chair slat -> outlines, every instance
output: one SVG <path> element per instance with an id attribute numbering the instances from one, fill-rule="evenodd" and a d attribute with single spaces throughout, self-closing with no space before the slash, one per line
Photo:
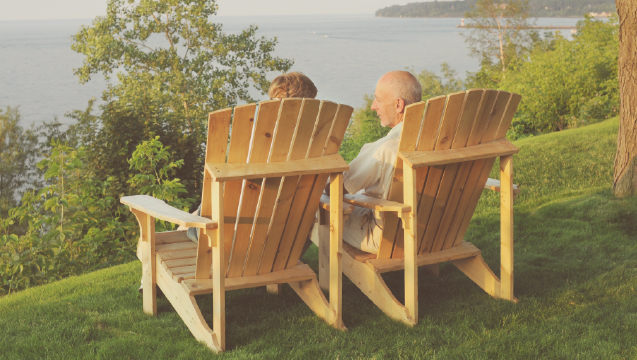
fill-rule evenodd
<path id="1" fill-rule="evenodd" d="M 293 211 L 292 208 L 298 185 L 304 177 L 294 176 L 292 177 L 286 177 L 282 182 L 280 192 L 270 227 L 268 233 L 262 257 L 259 268 L 258 274 L 263 274 L 271 272 L 280 246 L 280 240 L 283 236 L 289 214 Z M 312 136 L 307 149 L 304 153 L 301 148 L 297 148 L 298 152 L 290 155 L 296 159 L 298 155 L 298 159 L 320 156 L 322 149 L 329 134 L 332 122 L 338 106 L 334 103 L 325 101 L 321 103 Z M 305 176 L 313 181 L 314 176 Z M 308 184 L 311 188 L 312 183 Z M 309 186 L 305 183 L 305 187 Z"/>
<path id="2" fill-rule="evenodd" d="M 285 102 L 286 109 L 281 109 L 283 103 L 279 100 L 260 103 L 253 136 L 248 163 L 263 163 L 267 162 L 275 136 L 277 121 L 283 121 L 287 123 L 281 127 L 283 140 L 287 139 L 288 148 L 300 107 L 300 100 L 290 101 Z M 229 260 L 227 277 L 234 277 L 241 276 L 243 268 L 250 235 L 253 225 L 237 222 L 236 227 L 233 246 Z M 261 192 L 262 179 L 245 180 L 242 187 L 239 213 L 241 218 L 250 218 L 254 217 Z M 287 114 L 288 108 L 291 113 Z"/>
<path id="3" fill-rule="evenodd" d="M 300 177 L 298 183 L 287 219 L 273 266 L 272 271 L 279 271 L 285 269 L 293 244 L 302 221 L 304 212 L 307 210 L 308 199 L 311 193 L 317 177 L 316 175 L 305 175 Z M 321 156 L 324 152 L 325 146 L 330 143 L 330 136 L 336 114 L 338 110 L 337 105 L 333 113 L 328 117 L 329 121 L 325 123 L 324 129 L 321 129 L 321 136 L 315 136 L 312 140 L 307 156 L 309 158 Z M 327 174 L 319 177 L 327 178 Z M 323 134 L 327 135 L 323 138 Z M 316 204 L 318 207 L 318 199 Z"/>
<path id="4" fill-rule="evenodd" d="M 207 139 L 205 160 L 209 162 L 225 162 L 228 145 L 227 143 L 232 115 L 232 109 L 223 109 L 209 114 Z M 197 276 L 201 278 L 208 278 L 212 263 L 212 254 L 211 247 L 208 241 L 201 241 L 198 245 L 197 268 Z M 201 216 L 209 218 L 213 215 L 212 205 L 214 200 L 211 195 L 211 178 L 208 172 L 204 170 L 204 179 L 202 189 Z M 204 229 L 199 229 L 199 239 L 205 239 Z M 218 226 L 225 226 L 221 224 Z"/>
<path id="5" fill-rule="evenodd" d="M 235 107 L 227 162 L 230 163 L 246 163 L 249 153 L 249 148 L 252 131 L 255 119 L 256 104 L 249 104 Z M 243 181 L 238 180 L 234 181 L 229 181 L 224 183 L 224 217 L 236 218 L 238 214 L 239 202 L 239 196 L 242 186 Z M 233 243 L 235 223 L 224 223 L 224 249 L 226 262 L 228 261 Z"/>
<path id="6" fill-rule="evenodd" d="M 479 143 L 481 138 L 490 122 L 490 115 L 497 100 L 498 92 L 494 90 L 485 90 L 480 106 L 477 110 L 474 123 L 466 143 L 467 146 L 475 145 Z M 435 252 L 434 245 L 436 231 L 430 231 L 425 240 L 424 236 L 420 248 L 419 253 L 424 253 Z M 437 224 L 431 223 L 437 230 L 440 224 L 441 217 L 444 210 L 444 205 L 435 210 L 434 220 Z M 444 184 L 445 188 L 450 192 L 455 179 L 450 179 L 450 181 Z M 456 175 L 460 172 L 463 176 L 466 169 L 459 169 L 455 166 L 453 166 Z M 476 179 L 471 180 L 467 179 L 465 183 L 473 186 L 472 182 Z M 462 188 L 466 198 L 466 189 L 458 185 L 457 189 Z M 460 166 L 467 166 L 472 167 L 470 162 Z M 464 206 L 456 207 L 464 211 Z M 463 178 L 458 177 L 461 183 Z"/>
<path id="7" fill-rule="evenodd" d="M 438 243 L 444 240 L 454 216 L 455 212 L 458 207 L 458 202 L 464 191 L 464 187 L 466 183 L 466 179 L 471 169 L 471 162 L 467 162 L 459 164 L 454 164 L 446 168 L 456 172 L 455 179 L 443 214 L 439 222 L 440 224 L 434 240 L 434 247 L 438 247 Z M 468 91 L 467 98 L 459 125 L 458 131 L 452 145 L 452 149 L 462 148 L 469 145 L 470 137 L 473 129 L 473 125 L 478 114 L 481 99 L 484 92 L 483 90 L 472 90 Z"/>
<path id="8" fill-rule="evenodd" d="M 437 214 L 439 209 L 444 207 L 448 193 L 447 185 L 444 181 L 445 167 L 429 167 L 427 177 L 420 200 L 417 214 L 423 223 L 419 222 L 417 233 L 419 237 L 417 241 L 418 245 L 417 249 L 427 248 L 433 240 L 433 235 L 438 225 L 437 220 Z M 435 145 L 434 150 L 446 150 L 451 148 L 460 117 L 462 108 L 466 97 L 466 92 L 453 94 L 448 96 L 446 105 L 438 136 Z M 455 174 L 448 174 L 447 177 L 455 177 Z M 439 200 L 436 199 L 439 192 L 440 194 Z"/>
<path id="9" fill-rule="evenodd" d="M 446 96 L 440 96 L 435 98 L 429 99 L 426 103 L 416 146 L 416 150 L 432 150 L 437 136 L 446 101 Z M 395 213 L 385 213 L 383 224 L 383 230 L 379 245 L 378 258 L 391 258 L 396 241 L 400 241 L 400 236 L 396 234 L 401 231 L 400 224 L 400 220 Z M 388 196 L 388 200 L 397 201 L 402 201 L 403 193 L 402 170 L 394 172 Z"/>
<path id="10" fill-rule="evenodd" d="M 477 168 L 481 171 L 475 170 L 477 174 L 475 182 L 476 187 L 472 191 L 471 196 L 466 207 L 467 211 L 462 220 L 457 226 L 458 230 L 454 237 L 453 234 L 448 235 L 448 239 L 455 239 L 451 246 L 455 246 L 461 242 L 468 228 L 472 216 L 468 215 L 474 212 L 482 192 L 482 189 L 487 180 L 496 159 L 484 159 L 475 161 L 472 171 Z M 502 138 L 506 135 L 506 130 L 510 125 L 513 116 L 519 103 L 520 97 L 510 93 L 505 92 L 501 92 L 503 96 L 507 97 L 507 102 L 502 102 L 499 109 L 494 109 L 494 115 L 499 113 L 501 115 L 500 119 L 500 123 L 498 127 L 494 129 L 494 133 L 485 134 L 481 142 L 494 141 L 497 137 Z"/>
<path id="11" fill-rule="evenodd" d="M 308 200 L 308 204 L 305 210 L 288 259 L 286 268 L 293 268 L 299 260 L 307 238 L 312 227 L 324 188 L 328 177 L 326 173 L 322 175 L 318 175 Z M 335 116 L 328 142 L 322 155 L 327 156 L 337 153 L 350 120 L 353 108 L 344 105 L 340 105 Z"/>
<path id="12" fill-rule="evenodd" d="M 468 176 L 466 169 L 470 167 L 470 161 L 465 163 L 448 165 L 447 168 L 455 168 L 458 173 L 457 179 L 451 185 L 453 189 L 454 196 L 448 201 L 445 208 L 441 210 L 438 222 L 440 225 L 437 230 L 431 251 L 436 252 L 451 247 L 454 242 L 455 238 L 451 239 L 447 235 L 451 220 L 456 212 L 461 196 L 464 191 L 475 191 L 478 185 L 467 183 L 467 179 L 471 178 L 470 172 Z M 476 137 L 470 136 L 466 145 L 471 146 L 490 141 L 484 139 L 492 139 L 496 132 L 509 99 L 510 93 L 503 92 L 499 92 L 496 100 L 488 116 L 488 123 L 479 141 Z M 480 188 L 484 187 L 483 183 Z"/>
<path id="13" fill-rule="evenodd" d="M 420 102 L 406 106 L 403 122 L 403 128 L 401 132 L 398 149 L 400 151 L 411 151 L 415 150 L 421 130 L 424 113 L 427 103 L 425 102 Z M 394 243 L 393 256 L 402 256 L 403 246 L 404 240 L 402 236 L 402 231 L 397 231 L 397 237 Z M 395 201 L 402 202 L 403 198 L 401 182 L 397 182 L 393 188 L 390 184 L 390 191 L 394 194 L 388 194 L 388 199 L 391 195 L 397 198 Z M 395 161 L 392 179 L 395 177 L 402 178 L 403 174 L 403 161 L 398 158 Z M 399 219 L 393 219 L 389 222 L 395 222 Z M 397 217 L 394 213 L 393 217 Z"/>
<path id="14" fill-rule="evenodd" d="M 292 143 L 291 150 L 285 156 L 285 160 L 299 160 L 305 158 L 317 118 L 321 101 L 312 99 L 305 99 L 301 108 L 298 122 Z M 261 258 L 264 248 L 270 222 L 266 224 L 257 224 L 254 229 L 244 271 L 244 276 L 252 276 L 257 274 Z M 272 178 L 267 180 L 268 183 L 264 188 L 258 212 L 258 217 L 263 218 L 272 218 L 277 197 L 282 183 L 286 183 L 286 178 Z M 288 179 L 287 184 L 292 183 Z"/>

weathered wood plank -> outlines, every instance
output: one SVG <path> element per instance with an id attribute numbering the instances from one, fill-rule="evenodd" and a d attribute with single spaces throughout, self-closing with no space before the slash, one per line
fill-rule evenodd
<path id="1" fill-rule="evenodd" d="M 265 163 L 269 155 L 275 134 L 275 129 L 280 113 L 281 101 L 269 102 L 261 103 L 259 108 L 252 140 L 250 154 L 248 160 L 249 163 Z M 245 263 L 245 254 L 249 245 L 249 238 L 253 225 L 252 223 L 245 224 L 238 222 L 236 226 L 232 252 L 228 258 L 228 277 L 232 277 L 241 276 L 242 270 Z M 239 212 L 241 218 L 252 218 L 255 214 L 262 187 L 261 188 L 262 179 L 253 179 L 244 182 L 240 193 L 234 194 L 240 196 L 241 200 Z M 245 164 L 235 164 L 243 167 Z M 288 104 L 297 104 L 297 101 Z"/>
<path id="2" fill-rule="evenodd" d="M 518 153 L 519 149 L 506 139 L 501 139 L 486 143 L 462 148 L 427 152 L 400 152 L 398 156 L 411 167 L 416 168 L 427 166 L 439 166 L 449 164 L 476 160 L 481 159 L 510 155 Z"/>
<path id="3" fill-rule="evenodd" d="M 267 179 L 262 196 L 261 203 L 259 207 L 258 216 L 270 219 L 267 224 L 257 224 L 253 233 L 244 271 L 244 276 L 252 276 L 257 274 L 265 246 L 269 228 L 277 205 L 277 197 L 279 197 L 279 192 L 282 187 L 289 187 L 298 177 L 287 177 L 283 179 L 277 178 Z M 293 160 L 303 159 L 307 153 L 314 128 L 316 124 L 321 102 L 313 99 L 304 99 L 292 141 L 291 149 L 285 156 L 285 160 Z M 279 160 L 276 158 L 270 160 Z M 281 184 L 289 184 L 284 186 Z"/>
<path id="4" fill-rule="evenodd" d="M 206 169 L 213 174 L 213 178 L 217 181 L 228 181 L 242 179 L 259 179 L 267 177 L 301 176 L 301 175 L 338 172 L 345 171 L 349 169 L 347 162 L 338 154 L 321 157 L 282 162 L 274 162 L 258 164 L 249 163 L 245 164 L 206 164 Z"/>
<path id="5" fill-rule="evenodd" d="M 229 107 L 228 109 L 220 110 L 209 114 L 205 162 L 225 162 L 226 160 L 228 146 L 227 142 L 229 135 L 232 111 Z M 206 235 L 206 231 L 200 228 L 196 262 L 197 268 L 196 272 L 198 278 L 209 278 L 209 275 L 212 263 L 211 246 L 210 240 Z M 211 192 L 212 180 L 210 175 L 204 168 L 204 177 L 202 189 L 201 216 L 211 219 L 213 203 L 217 203 L 218 199 L 212 199 Z"/>
<path id="6" fill-rule="evenodd" d="M 300 281 L 311 279 L 317 276 L 310 267 L 304 263 L 293 268 L 261 275 L 230 278 L 225 279 L 225 290 L 228 291 L 249 288 Z M 211 280 L 206 280 L 189 279 L 182 281 L 182 285 L 190 295 L 199 295 L 211 293 L 214 287 Z"/>
<path id="7" fill-rule="evenodd" d="M 188 241 L 192 242 L 187 236 L 185 230 L 179 230 L 175 231 L 168 231 L 155 234 L 155 241 L 156 245 L 159 245 L 173 243 L 184 242 Z"/>
<path id="8" fill-rule="evenodd" d="M 320 200 L 327 182 L 327 174 L 321 174 L 317 176 L 307 201 L 299 227 L 295 235 L 295 239 L 289 254 L 286 267 L 293 267 L 300 258 L 305 243 L 315 219 L 316 214 Z M 330 131 L 330 135 L 326 142 L 325 146 L 321 155 L 326 156 L 338 153 L 343 138 L 353 111 L 352 107 L 345 105 L 339 105 Z"/>
<path id="9" fill-rule="evenodd" d="M 156 245 L 155 248 L 156 252 L 160 253 L 171 252 L 175 251 L 193 249 L 197 250 L 197 244 L 191 241 L 189 242 L 185 242 L 168 244 Z"/>
<path id="10" fill-rule="evenodd" d="M 307 206 L 307 201 L 312 189 L 316 175 L 305 175 L 298 177 L 289 177 L 290 181 L 285 181 L 281 188 L 280 198 L 286 199 L 291 198 L 288 209 L 285 205 L 277 208 L 268 237 L 272 236 L 272 239 L 281 239 L 276 249 L 271 245 L 267 243 L 259 273 L 281 270 L 285 269 L 290 252 L 305 210 Z M 336 103 L 324 101 L 321 105 L 314 133 L 310 142 L 306 157 L 312 158 L 321 156 L 327 140 L 329 136 L 338 107 Z M 295 178 L 298 178 L 298 182 L 294 182 Z M 318 199 L 316 205 L 318 206 Z"/>
<path id="11" fill-rule="evenodd" d="M 217 223 L 209 219 L 187 213 L 187 212 L 179 210 L 167 204 L 163 201 L 147 195 L 135 195 L 133 196 L 125 196 L 120 199 L 121 203 L 128 206 L 133 209 L 146 213 L 154 218 L 187 227 L 212 228 L 217 228 Z"/>
<path id="12" fill-rule="evenodd" d="M 230 163 L 246 163 L 249 153 L 249 149 L 255 118 L 256 104 L 249 104 L 235 107 L 227 162 Z M 238 217 L 238 212 L 240 197 L 238 196 L 241 192 L 243 181 L 240 180 L 225 182 L 223 195 L 224 205 L 223 213 L 225 218 Z M 230 254 L 233 244 L 234 237 L 235 223 L 224 221 L 224 243 L 225 259 L 229 259 Z M 278 101 L 261 103 L 261 106 L 271 107 L 278 106 Z"/>
<path id="13" fill-rule="evenodd" d="M 450 249 L 443 250 L 435 253 L 431 253 L 419 254 L 416 259 L 416 263 L 418 267 L 428 265 L 475 256 L 481 253 L 479 249 L 470 243 L 464 242 L 459 245 Z M 373 259 L 368 261 L 377 272 L 382 273 L 401 270 L 404 269 L 404 259 L 397 258 L 395 259 Z"/>

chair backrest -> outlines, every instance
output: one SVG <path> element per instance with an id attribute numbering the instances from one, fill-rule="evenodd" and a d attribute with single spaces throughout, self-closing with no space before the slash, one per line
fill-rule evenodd
<path id="1" fill-rule="evenodd" d="M 296 266 L 315 217 L 321 196 L 329 174 L 276 177 L 253 180 L 226 180 L 224 187 L 224 245 L 227 262 L 227 277 L 250 276 L 264 274 Z M 331 102 L 312 99 L 288 98 L 290 99 L 264 101 L 259 104 L 246 104 L 230 109 L 219 110 L 210 114 L 206 158 L 206 163 L 270 163 L 320 157 L 337 153 L 353 111 L 352 107 Z M 202 206 L 202 216 L 210 215 L 211 181 L 207 174 L 204 182 Z"/>
<path id="2" fill-rule="evenodd" d="M 400 140 L 399 151 L 432 151 L 468 147 L 504 138 L 509 127 L 520 100 L 520 95 L 503 91 L 483 89 L 472 89 L 465 91 L 438 97 L 410 105 L 406 108 L 403 127 Z M 417 217 L 417 246 L 419 254 L 435 252 L 455 246 L 462 242 L 470 221 L 495 160 L 491 158 L 441 166 L 419 168 L 417 172 L 416 191 L 419 199 Z M 387 213 L 384 224 L 383 235 L 379 249 L 378 258 L 388 258 L 403 257 L 404 233 L 401 228 L 400 219 L 393 213 Z M 403 202 L 402 172 L 403 168 L 402 160 L 397 157 L 388 199 Z"/>

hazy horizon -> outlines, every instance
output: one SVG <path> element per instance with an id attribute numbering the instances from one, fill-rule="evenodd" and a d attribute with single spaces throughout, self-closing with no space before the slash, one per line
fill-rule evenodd
<path id="1" fill-rule="evenodd" d="M 307 0 L 271 0 L 267 2 L 260 0 L 217 0 L 218 9 L 217 16 L 250 16 L 311 15 L 339 15 L 372 14 L 379 9 L 394 5 L 404 5 L 414 1 L 406 0 L 325 0 L 318 2 Z M 21 1 L 0 0 L 0 6 L 3 10 L 0 14 L 0 21 L 58 20 L 73 20 L 92 19 L 98 16 L 105 16 L 107 0 L 19 0 Z M 429 2 L 434 0 L 426 0 L 420 2 Z"/>

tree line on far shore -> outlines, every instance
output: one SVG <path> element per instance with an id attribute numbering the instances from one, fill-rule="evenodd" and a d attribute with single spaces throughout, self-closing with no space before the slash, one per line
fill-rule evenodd
<path id="1" fill-rule="evenodd" d="M 465 13 L 471 11 L 478 0 L 462 0 L 460 1 L 447 1 L 415 2 L 404 5 L 394 5 L 380 9 L 375 12 L 375 16 L 380 17 L 413 17 L 417 18 L 454 17 L 461 18 L 465 16 Z M 564 0 L 560 1 L 550 0 L 530 0 L 529 3 L 531 16 L 536 17 L 580 17 L 590 13 L 616 13 L 615 0 Z"/>

